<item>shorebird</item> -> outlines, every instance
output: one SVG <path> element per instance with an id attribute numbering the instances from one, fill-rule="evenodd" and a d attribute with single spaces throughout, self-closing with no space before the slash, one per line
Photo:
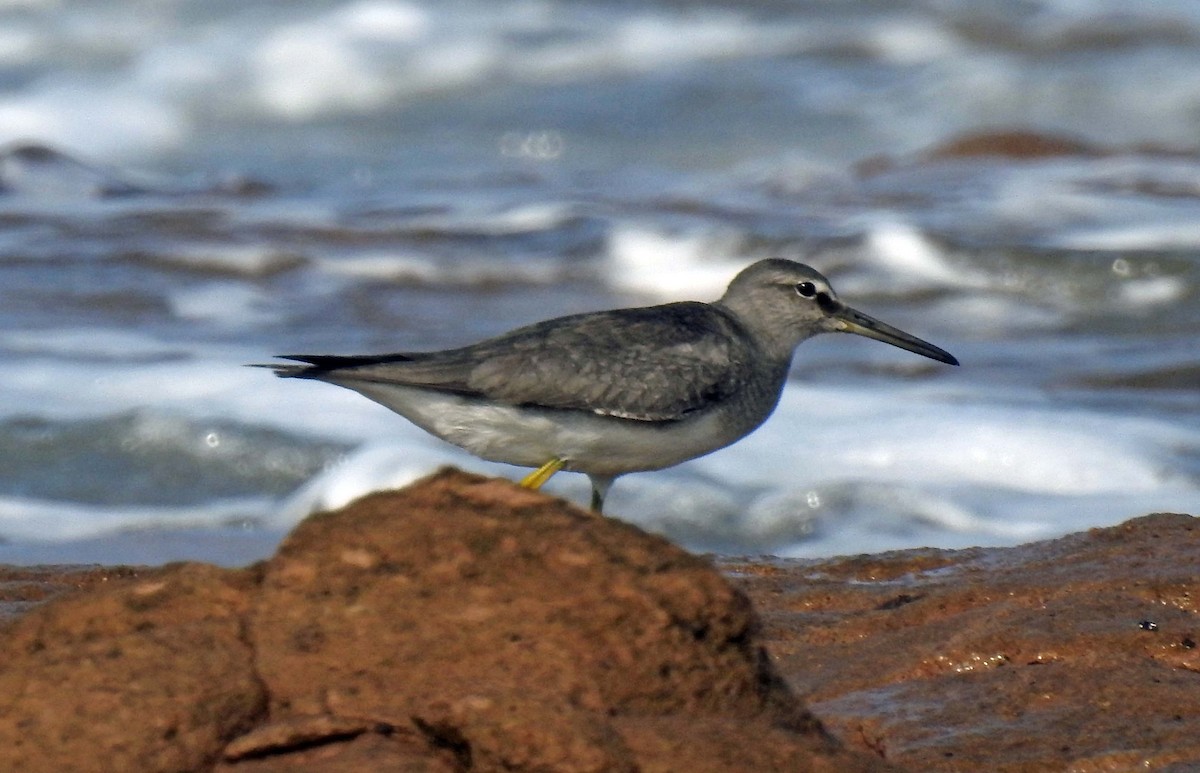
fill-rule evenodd
<path id="1" fill-rule="evenodd" d="M 953 366 L 959 363 L 949 352 L 842 304 L 826 278 L 807 265 L 784 259 L 766 259 L 750 265 L 733 279 L 723 296 L 713 303 L 687 302 L 577 314 L 540 322 L 458 349 L 359 356 L 281 355 L 302 364 L 270 364 L 278 376 L 318 380 L 351 389 L 398 413 L 426 431 L 481 458 L 535 469 L 520 484 L 536 490 L 560 469 L 584 473 L 591 479 L 591 508 L 600 513 L 613 480 L 622 474 L 667 468 L 734 443 L 760 426 L 777 406 L 797 345 L 819 333 L 844 332 L 875 339 Z"/>

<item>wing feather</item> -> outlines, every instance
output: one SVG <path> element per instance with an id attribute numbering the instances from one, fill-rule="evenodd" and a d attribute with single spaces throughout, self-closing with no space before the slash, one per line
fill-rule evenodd
<path id="1" fill-rule="evenodd" d="M 741 363 L 745 355 L 735 320 L 707 304 L 683 303 L 644 309 L 625 309 L 573 318 L 568 324 L 537 325 L 518 332 L 502 346 L 493 347 L 471 371 L 470 386 L 487 396 L 511 403 L 588 411 L 625 418 L 652 421 L 677 420 L 736 391 L 740 383 Z"/>
<path id="2" fill-rule="evenodd" d="M 285 374 L 341 382 L 368 381 L 409 385 L 478 396 L 510 404 L 585 411 L 643 421 L 675 421 L 735 393 L 742 385 L 745 364 L 754 354 L 739 323 L 729 314 L 709 304 L 686 302 L 653 307 L 614 310 L 566 317 L 535 324 L 462 349 L 353 358 L 297 356 L 314 367 Z"/>

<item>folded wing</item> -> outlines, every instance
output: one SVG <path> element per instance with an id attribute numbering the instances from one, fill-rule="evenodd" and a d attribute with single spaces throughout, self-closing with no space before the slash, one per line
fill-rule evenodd
<path id="1" fill-rule="evenodd" d="M 277 367 L 280 375 L 332 381 L 353 388 L 353 382 L 391 383 L 453 392 L 511 404 L 584 411 L 642 421 L 675 421 L 734 394 L 740 387 L 745 359 L 755 356 L 737 322 L 717 307 L 691 302 L 586 314 L 546 321 L 468 347 L 437 352 L 358 357 L 341 357 L 298 355 L 288 357 L 310 365 Z"/>

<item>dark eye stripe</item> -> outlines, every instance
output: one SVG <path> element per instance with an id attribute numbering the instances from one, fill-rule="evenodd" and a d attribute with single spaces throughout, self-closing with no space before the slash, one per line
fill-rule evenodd
<path id="1" fill-rule="evenodd" d="M 816 298 L 818 306 L 824 311 L 831 312 L 838 310 L 841 306 L 839 302 L 835 300 L 828 294 L 824 292 L 821 292 L 817 294 Z"/>

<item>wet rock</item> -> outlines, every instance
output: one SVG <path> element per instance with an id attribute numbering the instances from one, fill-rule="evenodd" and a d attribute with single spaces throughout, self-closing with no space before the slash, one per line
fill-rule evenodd
<path id="1" fill-rule="evenodd" d="M 127 567 L 107 567 L 90 565 L 72 566 L 10 566 L 0 565 L 0 623 L 14 620 L 33 608 L 59 595 L 103 585 L 111 580 L 157 575 L 160 570 L 154 569 Z"/>
<path id="2" fill-rule="evenodd" d="M 769 648 L 779 668 L 825 725 L 847 744 L 872 751 L 893 762 L 921 771 L 1196 770 L 1200 759 L 1200 522 L 1189 516 L 1160 514 L 1047 542 L 1006 549 L 951 551 L 924 550 L 818 561 L 727 564 L 763 614 Z"/>

